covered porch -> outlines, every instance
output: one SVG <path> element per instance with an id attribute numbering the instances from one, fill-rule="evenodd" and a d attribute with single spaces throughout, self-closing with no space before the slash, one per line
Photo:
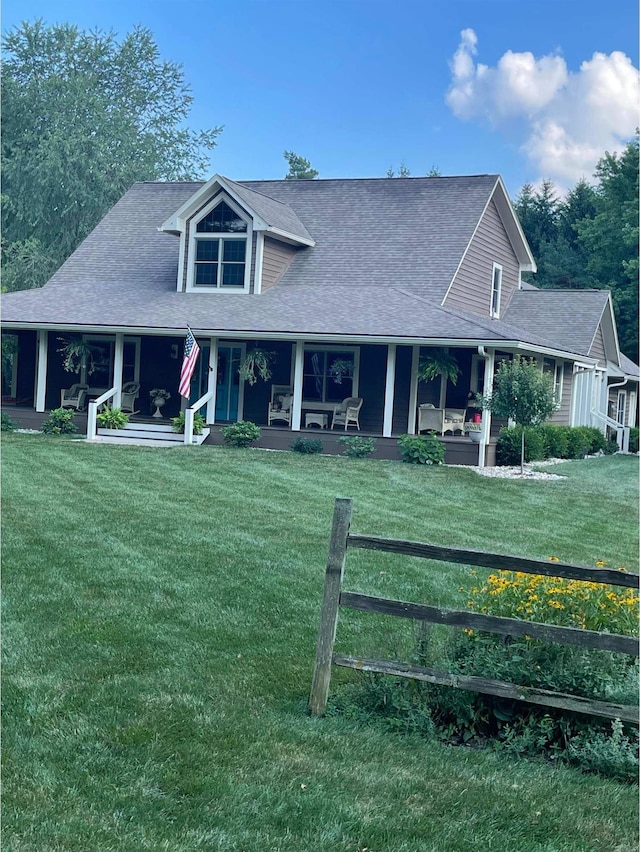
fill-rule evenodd
<path id="1" fill-rule="evenodd" d="M 343 452 L 338 439 L 347 433 L 378 438 L 377 456 L 398 459 L 397 436 L 434 429 L 446 446 L 448 463 L 495 465 L 495 435 L 488 414 L 484 415 L 479 443 L 471 440 L 465 429 L 474 412 L 470 397 L 490 386 L 496 351 L 476 345 L 446 348 L 460 369 L 456 384 L 440 376 L 430 381 L 418 381 L 420 362 L 434 350 L 445 351 L 445 347 L 408 343 L 385 342 L 294 340 L 245 340 L 206 336 L 194 331 L 200 350 L 188 402 L 177 394 L 185 335 L 75 333 L 75 339 L 81 339 L 94 348 L 93 364 L 81 362 L 77 374 L 64 369 L 64 343 L 71 335 L 65 330 L 12 330 L 17 342 L 12 388 L 3 388 L 3 398 L 16 406 L 16 418 L 24 428 L 37 428 L 37 419 L 27 413 L 42 414 L 61 405 L 61 391 L 77 381 L 88 385 L 87 403 L 110 393 L 109 403 L 118 406 L 123 385 L 135 381 L 139 386 L 135 419 L 150 418 L 155 410 L 151 392 L 160 387 L 170 394 L 161 412 L 167 423 L 182 410 L 199 410 L 212 430 L 207 442 L 221 442 L 219 426 L 239 420 L 250 420 L 262 428 L 259 446 L 289 450 L 293 433 L 305 433 L 322 438 L 326 453 Z M 341 423 L 331 430 L 335 407 L 349 396 L 362 400 L 357 427 L 351 423 L 346 431 Z M 287 422 L 270 422 L 269 410 L 277 387 L 291 389 L 291 410 Z M 439 429 L 421 416 L 421 405 L 436 411 L 457 411 L 457 423 Z M 246 374 L 247 355 L 258 350 L 268 354 L 269 377 Z M 80 432 L 87 430 L 87 414 L 80 410 L 75 417 Z"/>

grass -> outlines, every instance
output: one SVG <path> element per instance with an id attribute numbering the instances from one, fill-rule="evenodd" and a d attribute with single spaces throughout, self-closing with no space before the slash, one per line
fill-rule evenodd
<path id="1" fill-rule="evenodd" d="M 638 459 L 620 456 L 567 463 L 553 470 L 568 478 L 554 482 L 483 479 L 470 470 L 210 447 L 163 450 L 102 446 L 41 436 L 3 435 L 3 850 L 78 850 L 190 850 L 371 852 L 505 850 L 512 852 L 576 852 L 637 849 L 637 789 L 576 771 L 389 733 L 336 718 L 312 719 L 306 715 L 334 496 L 354 498 L 354 531 L 481 548 L 592 565 L 598 560 L 638 570 Z M 458 588 L 467 581 L 465 568 L 352 550 L 346 567 L 348 588 L 444 605 L 462 603 Z M 337 651 L 360 653 L 394 642 L 384 620 L 348 612 L 339 626 Z M 354 675 L 337 671 L 336 683 Z"/>

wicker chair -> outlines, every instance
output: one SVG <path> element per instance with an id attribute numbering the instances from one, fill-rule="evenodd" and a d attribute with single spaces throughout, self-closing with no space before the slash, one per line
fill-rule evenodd
<path id="1" fill-rule="evenodd" d="M 363 398 L 350 397 L 343 400 L 343 402 L 334 407 L 331 426 L 331 430 L 336 425 L 340 425 L 344 424 L 345 432 L 351 423 L 356 426 L 357 430 L 360 430 L 359 417 L 359 412 L 363 404 Z"/>

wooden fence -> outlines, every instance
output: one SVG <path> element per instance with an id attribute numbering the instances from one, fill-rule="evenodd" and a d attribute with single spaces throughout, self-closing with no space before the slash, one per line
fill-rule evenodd
<path id="1" fill-rule="evenodd" d="M 347 548 L 361 548 L 492 569 L 513 571 L 635 588 L 640 586 L 640 575 L 603 568 L 592 568 L 560 563 L 553 563 L 479 551 L 458 549 L 416 542 L 350 533 L 352 500 L 338 498 L 335 503 L 309 709 L 313 716 L 325 714 L 330 682 L 332 665 L 408 678 L 608 718 L 616 718 L 638 725 L 638 708 L 589 699 L 578 696 L 472 676 L 465 676 L 401 662 L 370 659 L 334 654 L 339 607 L 500 634 L 506 636 L 522 636 L 639 656 L 640 641 L 634 637 L 559 626 L 387 599 L 342 590 Z"/>

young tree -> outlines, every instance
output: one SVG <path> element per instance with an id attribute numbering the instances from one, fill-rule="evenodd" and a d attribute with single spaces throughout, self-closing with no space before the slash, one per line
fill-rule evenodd
<path id="1" fill-rule="evenodd" d="M 285 151 L 283 155 L 289 166 L 289 170 L 285 178 L 286 180 L 309 179 L 314 179 L 318 176 L 319 172 L 311 167 L 310 161 L 305 158 L 298 155 L 292 151 Z"/>
<path id="2" fill-rule="evenodd" d="M 398 172 L 396 173 L 392 165 L 386 172 L 386 178 L 405 178 L 411 176 L 411 172 L 407 165 L 402 161 L 399 168 Z"/>
<path id="3" fill-rule="evenodd" d="M 2 82 L 2 212 L 3 258 L 12 290 L 42 285 L 53 268 L 61 264 L 135 180 L 192 179 L 203 176 L 220 128 L 195 132 L 183 126 L 193 100 L 179 65 L 162 60 L 150 31 L 138 27 L 118 42 L 113 32 L 85 32 L 70 24 L 47 26 L 39 20 L 10 30 L 5 37 Z M 48 262 L 34 266 L 34 257 L 45 256 Z"/>
<path id="4" fill-rule="evenodd" d="M 499 417 L 509 418 L 522 427 L 521 456 L 521 473 L 524 473 L 525 441 L 525 427 L 539 425 L 552 414 L 556 407 L 551 377 L 542 372 L 535 359 L 528 359 L 516 354 L 511 361 L 502 361 L 494 375 L 493 389 L 490 395 L 481 397 L 482 407 Z"/>

